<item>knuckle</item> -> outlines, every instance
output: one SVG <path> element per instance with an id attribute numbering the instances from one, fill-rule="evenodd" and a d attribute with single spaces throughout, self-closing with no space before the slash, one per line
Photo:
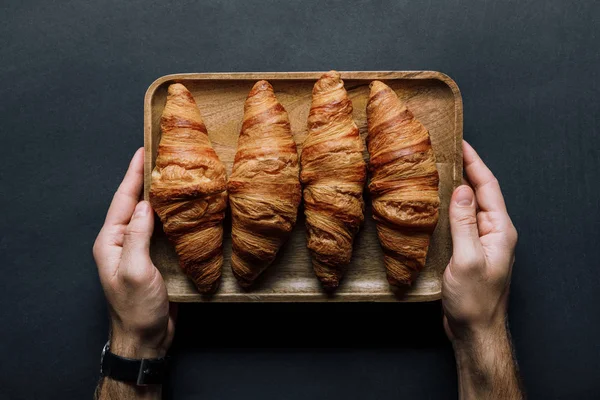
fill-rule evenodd
<path id="1" fill-rule="evenodd" d="M 469 254 L 462 257 L 460 257 L 457 263 L 458 268 L 463 271 L 468 273 L 472 273 L 481 270 L 485 265 L 485 261 L 484 257 L 478 254 Z"/>
<path id="2" fill-rule="evenodd" d="M 125 233 L 126 236 L 130 236 L 135 235 L 141 233 L 139 227 L 135 226 L 135 224 L 130 223 L 126 228 L 124 233 Z"/>
<path id="3" fill-rule="evenodd" d="M 102 242 L 102 238 L 100 234 L 95 240 L 92 248 L 92 252 L 93 256 L 96 261 L 100 258 L 102 250 L 103 245 Z"/>
<path id="4" fill-rule="evenodd" d="M 516 229 L 512 223 L 509 223 L 509 225 L 504 236 L 504 241 L 506 245 L 509 248 L 515 248 L 518 241 L 518 233 Z"/>
<path id="5" fill-rule="evenodd" d="M 511 224 L 511 228 L 509 230 L 509 237 L 511 241 L 511 242 L 515 246 L 518 241 L 519 235 L 517 230 L 514 225 Z"/>
<path id="6" fill-rule="evenodd" d="M 471 213 L 461 213 L 454 216 L 454 222 L 462 226 L 466 226 L 475 225 L 477 224 L 477 219 L 475 214 Z"/>
<path id="7" fill-rule="evenodd" d="M 124 285 L 128 287 L 136 287 L 144 285 L 149 282 L 150 274 L 148 273 L 146 268 L 132 268 L 130 267 L 125 269 L 121 275 L 121 279 Z"/>
<path id="8" fill-rule="evenodd" d="M 92 248 L 92 252 L 94 259 L 97 259 L 99 254 L 99 248 L 98 239 L 96 239 L 94 243 Z"/>
<path id="9" fill-rule="evenodd" d="M 149 285 L 153 280 L 157 271 L 148 255 L 130 249 L 126 249 L 123 253 L 119 269 L 119 279 L 125 287 L 136 287 Z"/>
<path id="10" fill-rule="evenodd" d="M 500 184 L 497 178 L 493 175 L 488 179 L 484 182 L 479 185 L 478 184 L 476 188 L 479 189 L 485 186 L 491 187 L 494 188 L 500 188 Z"/>
<path id="11" fill-rule="evenodd" d="M 125 230 L 124 235 L 127 238 L 136 240 L 137 237 L 143 236 L 146 234 L 146 230 L 142 227 L 138 226 L 135 224 L 129 224 Z"/>

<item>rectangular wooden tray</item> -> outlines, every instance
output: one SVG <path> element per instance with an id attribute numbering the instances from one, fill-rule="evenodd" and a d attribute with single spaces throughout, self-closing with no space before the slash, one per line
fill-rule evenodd
<path id="1" fill-rule="evenodd" d="M 448 205 L 452 190 L 462 182 L 462 146 L 463 112 L 461 95 L 454 81 L 442 73 L 430 71 L 364 71 L 360 72 L 340 72 L 354 107 L 354 117 L 364 140 L 367 132 L 366 109 L 369 82 L 376 79 L 383 81 L 393 88 L 414 114 L 429 130 L 440 176 L 440 190 L 441 204 L 439 223 L 433 235 L 426 266 L 410 290 L 401 295 L 391 290 L 387 282 L 381 249 L 376 234 L 375 225 L 371 217 L 369 195 L 365 190 L 366 211 L 365 223 L 355 241 L 352 261 L 338 290 L 332 295 L 325 294 L 313 272 L 305 237 L 305 224 L 302 207 L 299 212 L 298 221 L 289 241 L 280 251 L 276 260 L 250 290 L 243 290 L 237 284 L 230 267 L 231 245 L 229 215 L 225 221 L 223 275 L 218 293 L 208 297 L 200 295 L 179 268 L 176 254 L 162 231 L 162 225 L 157 221 L 151 247 L 151 257 L 165 279 L 170 300 L 177 302 L 194 302 L 209 301 L 232 302 L 396 301 L 430 301 L 439 299 L 441 294 L 441 275 L 451 255 L 451 241 L 448 218 Z M 159 121 L 165 104 L 168 84 L 176 82 L 184 84 L 192 93 L 201 112 L 214 148 L 230 174 L 243 115 L 243 105 L 249 91 L 257 80 L 266 79 L 272 84 L 279 100 L 288 112 L 294 137 L 300 153 L 304 141 L 313 85 L 323 72 L 281 72 L 277 73 L 209 73 L 168 75 L 160 78 L 150 85 L 145 96 L 144 109 L 145 178 L 144 197 L 148 199 L 151 172 L 154 166 L 160 135 Z"/>

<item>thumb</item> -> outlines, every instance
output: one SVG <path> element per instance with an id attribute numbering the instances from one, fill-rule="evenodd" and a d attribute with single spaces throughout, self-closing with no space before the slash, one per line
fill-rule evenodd
<path id="1" fill-rule="evenodd" d="M 151 207 L 147 201 L 142 201 L 137 204 L 132 217 L 126 229 L 123 246 L 124 251 L 130 253 L 145 252 L 149 251 L 150 243 L 150 239 L 152 235 L 154 226 L 154 219 L 151 213 Z"/>
<path id="2" fill-rule="evenodd" d="M 147 201 L 142 201 L 137 204 L 132 217 L 126 229 L 124 237 L 122 257 L 120 267 L 120 274 L 135 281 L 140 280 L 145 280 L 149 275 L 154 273 L 153 268 L 149 269 L 147 267 L 152 265 L 149 252 L 151 238 L 154 226 L 154 220 L 150 205 Z"/>
<path id="3" fill-rule="evenodd" d="M 453 254 L 452 259 L 454 263 L 460 266 L 467 266 L 477 262 L 482 250 L 478 232 L 476 210 L 476 200 L 472 189 L 466 185 L 462 185 L 454 191 L 450 204 L 449 213 L 452 240 L 453 242 Z"/>

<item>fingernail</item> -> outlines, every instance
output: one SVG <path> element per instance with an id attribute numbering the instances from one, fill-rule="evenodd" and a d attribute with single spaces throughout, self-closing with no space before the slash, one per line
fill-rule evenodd
<path id="1" fill-rule="evenodd" d="M 459 206 L 464 207 L 471 206 L 473 202 L 473 191 L 466 187 L 461 187 L 458 191 L 455 198 L 455 203 Z"/>
<path id="2" fill-rule="evenodd" d="M 135 209 L 134 216 L 135 217 L 142 217 L 148 214 L 149 210 L 149 207 L 147 202 L 145 201 L 139 202 Z"/>

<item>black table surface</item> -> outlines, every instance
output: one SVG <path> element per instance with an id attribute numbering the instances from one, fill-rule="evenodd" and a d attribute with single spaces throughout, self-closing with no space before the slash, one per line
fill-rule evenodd
<path id="1" fill-rule="evenodd" d="M 510 303 L 510 323 L 523 380 L 531 399 L 600 399 L 600 225 L 598 184 L 600 167 L 600 2 L 592 1 L 567 2 L 560 0 L 514 1 L 256 1 L 105 1 L 5 1 L 0 8 L 0 130 L 2 137 L 0 263 L 2 267 L 1 292 L 0 399 L 90 399 L 97 380 L 100 351 L 107 338 L 107 311 L 90 250 L 113 194 L 135 150 L 143 144 L 143 96 L 149 84 L 162 75 L 180 72 L 359 70 L 439 70 L 456 80 L 464 100 L 464 134 L 499 178 L 511 215 L 520 233 Z M 164 392 L 173 399 L 455 399 L 457 390 L 453 352 L 442 331 L 440 303 L 425 304 L 251 305 L 183 305 L 172 354 L 174 365 Z"/>

